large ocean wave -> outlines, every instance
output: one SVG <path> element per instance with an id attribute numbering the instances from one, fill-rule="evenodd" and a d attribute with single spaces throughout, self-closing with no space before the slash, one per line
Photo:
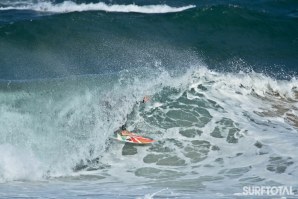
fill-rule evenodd
<path id="1" fill-rule="evenodd" d="M 147 76 L 131 76 L 132 72 L 123 71 L 119 77 L 108 78 L 95 76 L 70 79 L 44 80 L 29 82 L 13 82 L 7 85 L 2 85 L 0 123 L 2 127 L 1 135 L 0 181 L 23 180 L 39 180 L 62 176 L 75 176 L 81 173 L 85 175 L 96 175 L 125 181 L 125 176 L 130 175 L 129 181 L 144 181 L 158 179 L 169 182 L 170 187 L 172 178 L 180 178 L 179 183 L 194 181 L 203 173 L 213 183 L 226 178 L 235 179 L 228 182 L 235 186 L 240 181 L 247 181 L 261 179 L 278 183 L 294 183 L 297 176 L 297 156 L 291 152 L 297 147 L 294 138 L 297 133 L 298 123 L 297 108 L 297 80 L 276 80 L 257 73 L 218 73 L 203 67 L 189 69 L 184 75 L 173 76 L 164 71 L 159 74 L 151 70 L 146 70 Z M 147 147 L 135 147 L 114 142 L 108 139 L 126 121 L 129 130 L 152 137 L 159 142 Z M 145 95 L 150 95 L 151 101 L 145 105 L 135 104 Z M 200 173 L 194 174 L 197 167 L 201 167 Z M 286 149 L 282 143 L 287 143 Z M 133 170 L 133 175 L 129 174 Z"/>

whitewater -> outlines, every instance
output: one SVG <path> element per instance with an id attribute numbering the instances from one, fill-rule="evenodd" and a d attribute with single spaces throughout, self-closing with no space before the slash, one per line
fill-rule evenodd
<path id="1" fill-rule="evenodd" d="M 123 5 L 112 4 L 110 5 L 102 2 L 94 3 L 87 3 L 78 4 L 72 1 L 65 1 L 59 4 L 54 4 L 50 2 L 45 2 L 41 1 L 41 2 L 31 4 L 26 2 L 22 3 L 18 2 L 17 6 L 4 6 L 0 7 L 0 10 L 32 10 L 40 12 L 59 13 L 77 12 L 88 11 L 95 11 L 118 12 L 131 12 L 152 14 L 155 13 L 163 13 L 180 12 L 195 7 L 194 5 L 190 5 L 181 7 L 173 7 L 166 5 L 151 5 L 139 6 L 135 4 Z"/>
<path id="2" fill-rule="evenodd" d="M 63 182 L 65 177 L 69 179 L 100 179 L 101 183 L 120 182 L 126 184 L 138 184 L 166 189 L 194 191 L 198 189 L 207 190 L 211 187 L 219 192 L 223 189 L 222 182 L 229 185 L 236 194 L 238 186 L 253 182 L 257 184 L 266 181 L 297 186 L 297 155 L 290 153 L 297 148 L 296 138 L 297 132 L 297 80 L 278 81 L 257 73 L 220 74 L 202 67 L 190 70 L 184 75 L 179 77 L 171 77 L 166 71 L 155 78 L 140 79 L 136 77 L 130 78 L 125 73 L 116 81 L 96 77 L 50 80 L 46 82 L 10 83 L 1 97 L 1 147 L 0 176 L 2 182 L 19 181 L 32 181 L 43 182 L 50 179 L 55 179 Z M 159 141 L 151 146 L 141 147 L 120 144 L 108 139 L 125 121 L 128 125 L 128 129 L 152 137 Z M 151 95 L 151 102 L 144 106 L 135 105 L 145 95 Z M 120 83 L 124 79 L 129 82 Z"/>

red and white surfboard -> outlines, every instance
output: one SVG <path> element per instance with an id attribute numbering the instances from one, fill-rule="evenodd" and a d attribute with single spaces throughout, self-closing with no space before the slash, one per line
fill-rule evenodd
<path id="1" fill-rule="evenodd" d="M 155 140 L 138 135 L 127 131 L 121 133 L 117 133 L 115 137 L 112 137 L 115 139 L 119 141 L 130 143 L 137 144 L 149 144 L 155 142 Z"/>

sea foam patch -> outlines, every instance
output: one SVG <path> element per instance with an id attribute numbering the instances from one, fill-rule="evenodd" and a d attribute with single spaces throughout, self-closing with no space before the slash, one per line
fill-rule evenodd
<path id="1" fill-rule="evenodd" d="M 9 144 L 3 144 L 1 145 L 0 146 L 0 154 L 1 152 L 0 161 L 0 182 L 2 182 L 14 180 L 28 180 L 28 179 L 32 180 L 41 179 L 42 175 L 43 175 L 41 171 L 41 163 L 39 162 L 31 151 L 23 150 L 25 149 L 20 149 L 16 147 Z"/>

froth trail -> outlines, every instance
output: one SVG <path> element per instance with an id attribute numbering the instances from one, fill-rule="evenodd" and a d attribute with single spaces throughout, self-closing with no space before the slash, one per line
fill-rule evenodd
<path id="1" fill-rule="evenodd" d="M 74 2 L 70 1 L 65 1 L 59 4 L 54 4 L 50 2 L 40 2 L 35 4 L 15 5 L 9 5 L 5 7 L 0 7 L 0 10 L 33 10 L 39 12 L 65 13 L 73 12 L 94 11 L 118 12 L 122 12 L 126 13 L 131 12 L 152 14 L 163 13 L 180 12 L 195 7 L 194 5 L 190 5 L 181 7 L 173 7 L 166 5 L 149 5 L 141 6 L 133 4 L 125 5 L 121 5 L 113 4 L 109 5 L 102 2 L 96 3 L 91 3 L 85 4 L 87 3 L 78 4 Z"/>

